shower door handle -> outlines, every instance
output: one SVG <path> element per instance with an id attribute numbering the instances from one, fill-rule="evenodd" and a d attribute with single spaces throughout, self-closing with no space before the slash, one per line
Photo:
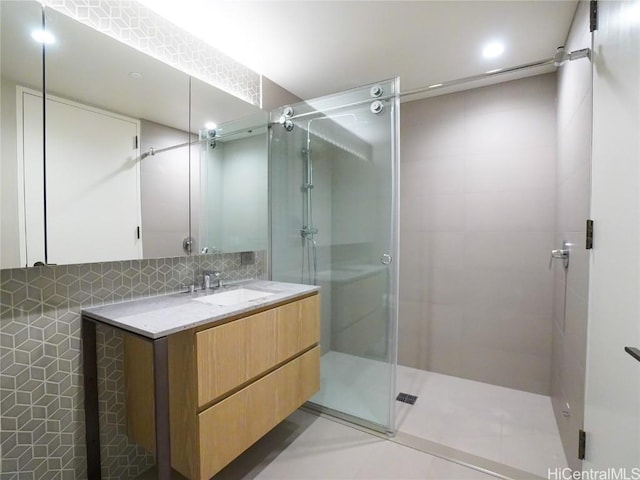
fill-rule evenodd
<path id="1" fill-rule="evenodd" d="M 380 260 L 383 265 L 389 265 L 392 261 L 392 256 L 388 254 L 383 254 L 380 259 Z"/>

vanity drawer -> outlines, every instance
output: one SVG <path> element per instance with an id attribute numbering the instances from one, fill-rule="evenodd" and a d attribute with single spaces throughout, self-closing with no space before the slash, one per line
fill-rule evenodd
<path id="1" fill-rule="evenodd" d="M 315 295 L 196 333 L 197 403 L 202 407 L 296 355 L 319 341 L 320 329 L 319 296 Z"/>
<path id="2" fill-rule="evenodd" d="M 209 479 L 290 414 L 310 397 L 319 390 L 320 383 L 319 372 L 320 350 L 317 346 L 199 414 L 198 419 L 200 471 L 200 480 Z"/>

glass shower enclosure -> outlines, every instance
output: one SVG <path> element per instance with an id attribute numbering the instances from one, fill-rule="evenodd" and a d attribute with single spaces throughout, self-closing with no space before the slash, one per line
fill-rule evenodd
<path id="1" fill-rule="evenodd" d="M 269 256 L 271 279 L 278 281 L 314 284 L 321 286 L 321 388 L 307 406 L 389 434 L 394 431 L 395 373 L 397 352 L 398 178 L 399 85 L 397 78 L 280 108 L 270 113 L 269 149 L 270 195 L 270 243 Z"/>

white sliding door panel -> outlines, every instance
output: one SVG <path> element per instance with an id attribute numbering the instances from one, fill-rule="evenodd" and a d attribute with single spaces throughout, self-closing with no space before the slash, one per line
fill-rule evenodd
<path id="1" fill-rule="evenodd" d="M 594 247 L 590 272 L 590 292 L 585 411 L 585 427 L 587 442 L 584 469 L 626 468 L 627 479 L 635 473 L 630 469 L 640 467 L 640 363 L 624 351 L 625 346 L 640 347 L 640 23 L 640 0 L 632 1 L 598 1 L 598 28 L 594 33 L 594 95 L 592 216 L 595 222 Z"/>

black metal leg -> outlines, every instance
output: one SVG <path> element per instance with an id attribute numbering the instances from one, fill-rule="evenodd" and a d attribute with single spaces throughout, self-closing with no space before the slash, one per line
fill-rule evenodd
<path id="1" fill-rule="evenodd" d="M 84 318 L 82 320 L 82 341 L 84 385 L 85 428 L 87 457 L 87 476 L 88 480 L 101 480 L 100 436 L 99 429 L 98 377 L 97 370 L 96 324 Z"/>
<path id="2" fill-rule="evenodd" d="M 164 337 L 153 341 L 154 382 L 155 410 L 156 455 L 156 462 L 158 470 L 158 476 L 159 480 L 171 480 L 171 457 L 170 434 L 169 395 L 168 366 L 168 339 Z"/>

